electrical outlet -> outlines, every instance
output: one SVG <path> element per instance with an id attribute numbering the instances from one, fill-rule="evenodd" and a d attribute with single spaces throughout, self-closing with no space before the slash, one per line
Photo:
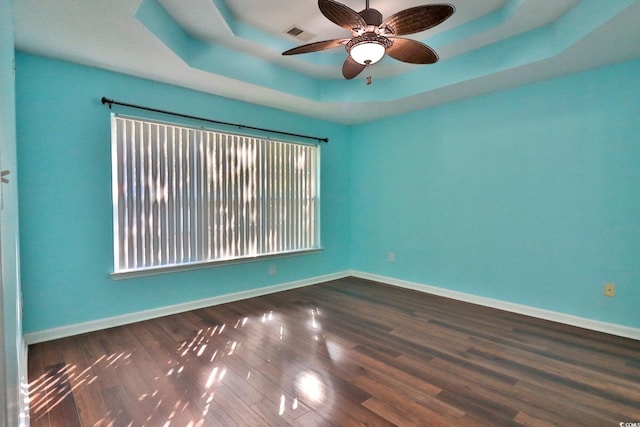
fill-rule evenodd
<path id="1" fill-rule="evenodd" d="M 615 295 L 615 285 L 613 284 L 608 283 L 604 285 L 604 295 L 608 297 L 614 297 Z"/>
<path id="2" fill-rule="evenodd" d="M 270 265 L 268 269 L 269 276 L 270 275 L 275 275 L 277 272 L 276 266 L 274 265 Z"/>
<path id="3" fill-rule="evenodd" d="M 387 256 L 388 261 L 390 262 L 394 262 L 395 260 L 395 253 L 391 252 L 389 252 Z"/>

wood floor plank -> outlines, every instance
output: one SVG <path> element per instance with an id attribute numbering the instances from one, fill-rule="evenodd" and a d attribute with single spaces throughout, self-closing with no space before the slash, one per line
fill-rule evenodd
<path id="1" fill-rule="evenodd" d="M 298 419 L 308 412 L 308 410 L 303 413 L 295 413 L 294 401 L 287 402 L 286 399 L 281 407 L 266 398 L 251 405 L 251 409 L 259 415 L 264 420 L 264 424 L 271 426 L 294 425 L 296 424 L 296 420 Z"/>
<path id="2" fill-rule="evenodd" d="M 228 388 L 224 385 L 222 385 L 215 390 L 214 401 L 220 409 L 217 413 L 224 411 L 238 426 L 259 426 L 264 424 L 265 420 L 257 413 L 250 408 L 250 405 L 245 402 Z"/>
<path id="3" fill-rule="evenodd" d="M 98 425 L 102 422 L 107 409 L 100 393 L 100 386 L 96 383 L 97 379 L 92 364 L 86 358 L 78 339 L 72 338 L 64 341 L 63 351 L 65 362 L 69 365 L 75 367 L 74 376 L 70 380 L 79 417 L 82 425 Z"/>
<path id="4" fill-rule="evenodd" d="M 359 279 L 347 278 L 320 284 L 30 346 L 28 366 L 32 426 L 193 426 L 356 426 L 502 426 L 617 425 L 622 421 L 635 422 L 640 412 L 640 342 Z"/>
<path id="5" fill-rule="evenodd" d="M 372 396 L 380 397 L 384 397 L 385 405 L 400 409 L 414 417 L 425 420 L 429 420 L 432 425 L 448 425 L 465 415 L 465 412 L 455 407 L 448 405 L 436 397 L 421 393 L 405 388 L 391 388 L 387 384 L 379 382 L 370 377 L 363 375 L 353 381 L 354 385 L 361 387 L 369 391 Z M 365 401 L 364 406 L 370 408 Z"/>
<path id="6" fill-rule="evenodd" d="M 49 426 L 49 413 L 47 405 L 47 391 L 46 386 L 47 382 L 53 380 L 46 375 L 43 363 L 43 356 L 44 346 L 33 346 L 29 349 L 28 356 L 28 372 L 30 403 L 30 425 L 34 427 Z"/>
<path id="7" fill-rule="evenodd" d="M 108 409 L 105 419 L 108 425 L 116 425 L 125 426 L 134 423 L 134 418 L 130 410 L 130 400 L 121 386 L 114 386 L 103 390 L 101 392 L 104 401 Z"/>
<path id="8" fill-rule="evenodd" d="M 47 394 L 49 398 L 48 405 L 49 418 L 51 427 L 73 427 L 81 425 L 69 378 L 68 364 L 60 363 L 47 367 L 47 375 L 57 380 L 47 386 Z"/>
<path id="9" fill-rule="evenodd" d="M 492 360 L 492 362 L 504 366 L 515 375 L 519 375 L 526 378 L 532 382 L 545 381 L 551 384 L 555 387 L 565 387 L 569 389 L 581 392 L 591 396 L 594 402 L 603 399 L 609 402 L 614 402 L 632 408 L 638 404 L 637 396 L 631 398 L 610 392 L 606 383 L 583 381 L 577 380 L 569 373 L 564 374 L 556 368 L 549 368 L 549 364 L 543 365 L 530 362 L 532 361 L 501 353 L 500 355 L 489 352 L 485 350 L 473 349 L 468 353 L 481 357 Z M 635 387 L 634 384 L 629 383 L 629 387 Z"/>

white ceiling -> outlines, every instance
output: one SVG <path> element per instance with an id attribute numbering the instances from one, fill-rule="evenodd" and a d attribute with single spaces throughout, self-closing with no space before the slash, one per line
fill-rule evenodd
<path id="1" fill-rule="evenodd" d="M 444 23 L 425 32 L 407 36 L 430 45 L 439 53 L 440 60 L 437 64 L 424 66 L 409 65 L 387 58 L 369 68 L 354 80 L 343 80 L 340 69 L 347 53 L 340 48 L 318 53 L 283 57 L 280 52 L 304 43 L 350 36 L 349 32 L 328 21 L 319 11 L 316 0 L 14 0 L 15 42 L 18 50 L 103 68 L 342 123 L 359 123 L 528 83 L 640 57 L 640 0 L 450 0 L 457 12 Z M 429 3 L 423 0 L 371 0 L 369 6 L 377 9 L 386 17 L 402 9 Z M 364 8 L 365 0 L 345 0 L 344 4 L 357 11 Z M 283 33 L 293 26 L 304 29 L 302 40 Z M 366 85 L 366 76 L 372 76 L 373 85 Z"/>

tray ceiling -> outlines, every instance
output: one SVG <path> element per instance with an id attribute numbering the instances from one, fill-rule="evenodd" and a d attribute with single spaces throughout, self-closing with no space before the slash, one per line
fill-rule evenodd
<path id="1" fill-rule="evenodd" d="M 280 52 L 305 43 L 349 36 L 349 32 L 328 21 L 319 11 L 315 0 L 189 0 L 91 0 L 14 0 L 15 42 L 18 50 L 102 68 L 341 123 L 359 123 L 533 82 L 640 57 L 640 0 L 618 0 L 607 2 L 593 0 L 451 0 L 457 11 L 448 21 L 432 29 L 406 37 L 427 43 L 439 53 L 440 61 L 434 65 L 419 66 L 402 63 L 386 57 L 353 80 L 343 80 L 340 70 L 347 53 L 341 48 L 311 54 L 283 57 Z M 377 9 L 386 17 L 400 10 L 430 2 L 414 0 L 371 0 L 370 6 Z M 363 10 L 365 1 L 343 1 L 354 10 Z M 298 38 L 285 34 L 293 26 L 304 32 Z M 365 84 L 370 75 L 373 84 Z"/>

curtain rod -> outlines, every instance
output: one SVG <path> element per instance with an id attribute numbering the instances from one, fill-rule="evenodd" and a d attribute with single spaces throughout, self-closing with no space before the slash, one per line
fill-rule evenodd
<path id="1" fill-rule="evenodd" d="M 328 143 L 329 139 L 281 131 L 233 123 L 214 120 L 180 113 L 132 104 L 116 101 L 102 96 L 101 102 L 104 104 L 108 104 L 110 110 L 113 104 L 128 107 L 143 110 L 191 119 L 217 124 L 265 132 L 314 140 L 321 142 Z"/>

